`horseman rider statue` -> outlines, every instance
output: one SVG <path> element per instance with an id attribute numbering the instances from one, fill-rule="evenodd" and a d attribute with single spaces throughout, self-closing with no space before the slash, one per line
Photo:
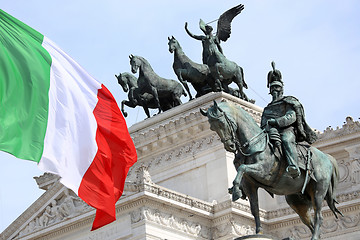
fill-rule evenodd
<path id="1" fill-rule="evenodd" d="M 272 96 L 272 100 L 264 109 L 261 121 L 261 125 L 268 133 L 271 141 L 274 145 L 275 154 L 278 156 L 283 155 L 287 161 L 288 165 L 286 169 L 290 176 L 294 178 L 298 177 L 300 174 L 298 163 L 298 155 L 296 146 L 298 142 L 306 141 L 310 144 L 317 140 L 316 134 L 306 123 L 304 117 L 304 111 L 300 102 L 294 96 L 283 96 L 283 85 L 281 73 L 279 70 L 275 69 L 275 62 L 271 63 L 273 70 L 268 73 L 268 80 L 267 87 L 270 88 L 270 93 Z"/>

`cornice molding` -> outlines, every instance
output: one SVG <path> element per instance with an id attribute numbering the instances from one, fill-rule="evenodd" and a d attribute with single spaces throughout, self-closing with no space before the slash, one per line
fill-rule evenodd
<path id="1" fill-rule="evenodd" d="M 326 128 L 322 133 L 318 132 L 318 139 L 316 143 L 314 144 L 320 144 L 321 142 L 328 141 L 334 139 L 338 139 L 341 137 L 348 135 L 353 135 L 356 137 L 360 137 L 359 132 L 360 134 L 360 122 L 358 121 L 354 121 L 352 117 L 348 116 L 345 122 L 340 129 L 340 126 L 335 129 L 334 129 L 330 127 Z"/>
<path id="2" fill-rule="evenodd" d="M 154 172 L 164 171 L 165 169 L 174 168 L 172 166 L 181 162 L 182 166 L 186 160 L 192 159 L 196 155 L 202 152 L 210 151 L 217 147 L 222 147 L 222 144 L 217 134 L 210 131 L 208 134 L 193 140 L 179 144 L 174 145 L 167 148 L 162 151 L 151 151 L 148 156 L 144 157 L 139 157 L 137 163 L 129 170 L 128 175 L 128 180 L 133 181 L 136 174 L 137 169 L 143 165 L 147 167 L 149 171 Z"/>

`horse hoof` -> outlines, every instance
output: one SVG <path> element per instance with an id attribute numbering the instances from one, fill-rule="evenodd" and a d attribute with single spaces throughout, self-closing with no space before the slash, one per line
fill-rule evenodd
<path id="1" fill-rule="evenodd" d="M 232 195 L 232 201 L 234 202 L 236 201 L 241 197 L 236 194 L 234 192 Z"/>
<path id="2" fill-rule="evenodd" d="M 232 201 L 234 201 L 234 202 L 241 198 L 244 199 L 244 195 L 241 190 L 238 190 L 233 188 L 232 191 Z"/>

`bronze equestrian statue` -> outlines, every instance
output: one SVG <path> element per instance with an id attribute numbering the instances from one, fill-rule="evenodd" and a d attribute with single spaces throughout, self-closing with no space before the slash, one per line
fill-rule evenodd
<path id="1" fill-rule="evenodd" d="M 177 81 L 170 79 L 166 79 L 161 77 L 156 74 L 149 63 L 145 58 L 138 56 L 130 55 L 130 64 L 132 73 L 136 74 L 139 70 L 139 75 L 137 83 L 140 90 L 141 95 L 145 93 L 151 94 L 154 99 L 156 108 L 158 108 L 158 114 L 162 111 L 161 107 L 162 103 L 159 101 L 162 99 L 167 99 L 171 102 L 174 107 L 182 104 L 181 99 L 182 95 L 187 96 L 187 95 L 181 84 Z M 144 109 L 148 106 L 144 106 L 143 105 Z"/>
<path id="2" fill-rule="evenodd" d="M 339 172 L 336 160 L 331 156 L 305 143 L 298 142 L 303 140 L 311 141 L 311 136 L 307 136 L 304 128 L 303 115 L 296 116 L 296 120 L 292 124 L 293 130 L 297 132 L 296 140 L 290 137 L 290 141 L 295 141 L 297 152 L 291 152 L 285 153 L 284 148 L 278 149 L 279 145 L 274 144 L 273 138 L 284 142 L 284 137 L 281 137 L 282 131 L 274 132 L 267 130 L 273 128 L 281 128 L 283 119 L 276 114 L 269 114 L 270 118 L 263 116 L 263 122 L 267 121 L 266 126 L 261 128 L 247 112 L 239 106 L 228 102 L 222 102 L 217 105 L 216 101 L 207 111 L 200 109 L 201 113 L 207 117 L 210 124 L 210 129 L 217 132 L 226 150 L 235 153 L 234 163 L 237 173 L 233 182 L 233 186 L 229 191 L 232 195 L 233 200 L 249 197 L 250 207 L 256 223 L 256 233 L 262 233 L 262 229 L 259 216 L 258 193 L 258 188 L 262 188 L 271 194 L 284 195 L 289 206 L 299 215 L 301 220 L 312 232 L 312 240 L 320 239 L 320 229 L 323 219 L 321 211 L 324 198 L 337 219 L 337 214 L 343 215 L 336 207 L 336 189 L 339 178 Z M 289 161 L 284 154 L 297 154 L 302 157 L 292 162 L 295 167 L 295 171 L 289 170 Z M 281 95 L 282 84 L 270 81 L 269 86 L 274 93 Z M 303 109 L 292 109 L 293 102 L 287 103 L 283 104 L 291 104 L 284 109 L 291 111 L 291 115 L 298 115 Z M 310 213 L 314 209 L 314 218 Z M 297 177 L 297 170 L 300 171 Z"/>
<path id="3" fill-rule="evenodd" d="M 209 92 L 217 87 L 214 86 L 215 82 L 211 75 L 209 67 L 205 64 L 201 64 L 193 62 L 190 58 L 186 56 L 179 43 L 174 36 L 170 37 L 172 38 L 168 37 L 169 42 L 168 43 L 169 48 L 169 52 L 174 54 L 173 70 L 177 76 L 179 81 L 181 82 L 188 93 L 191 101 L 192 97 L 189 88 L 186 82 L 191 83 L 197 93 L 195 97 L 199 97 Z"/>
<path id="4" fill-rule="evenodd" d="M 142 106 L 148 118 L 150 118 L 149 108 L 153 109 L 157 109 L 158 107 L 156 103 L 153 95 L 149 93 L 141 93 L 143 92 L 138 86 L 138 80 L 135 76 L 127 72 L 125 72 L 118 75 L 115 74 L 119 84 L 122 88 L 124 92 L 128 92 L 128 100 L 123 100 L 121 103 L 121 110 L 124 116 L 127 117 L 128 113 L 126 112 L 124 107 L 125 105 L 129 107 L 134 108 L 138 106 Z M 171 98 L 159 98 L 161 110 L 165 111 L 175 107 L 174 102 Z"/>

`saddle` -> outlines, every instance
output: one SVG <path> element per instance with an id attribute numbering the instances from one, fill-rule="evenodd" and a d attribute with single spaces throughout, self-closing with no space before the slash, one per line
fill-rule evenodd
<path id="1" fill-rule="evenodd" d="M 298 143 L 296 146 L 298 157 L 298 167 L 303 170 L 307 173 L 309 177 L 315 181 L 317 181 L 314 175 L 314 165 L 313 167 L 312 157 L 311 146 L 307 144 L 303 143 Z M 286 170 L 287 165 L 286 161 L 283 156 L 282 151 L 281 153 L 276 150 L 274 146 L 271 142 L 269 143 L 273 152 L 277 158 L 280 163 L 286 163 L 284 164 L 283 165 L 284 170 L 279 170 L 283 173 L 285 168 Z"/>
<path id="2" fill-rule="evenodd" d="M 312 158 L 311 146 L 307 144 L 299 143 L 298 143 L 296 147 L 297 148 L 298 158 L 298 164 L 299 168 L 304 170 L 308 172 L 309 176 L 315 181 L 317 181 L 314 175 L 314 168 Z"/>

